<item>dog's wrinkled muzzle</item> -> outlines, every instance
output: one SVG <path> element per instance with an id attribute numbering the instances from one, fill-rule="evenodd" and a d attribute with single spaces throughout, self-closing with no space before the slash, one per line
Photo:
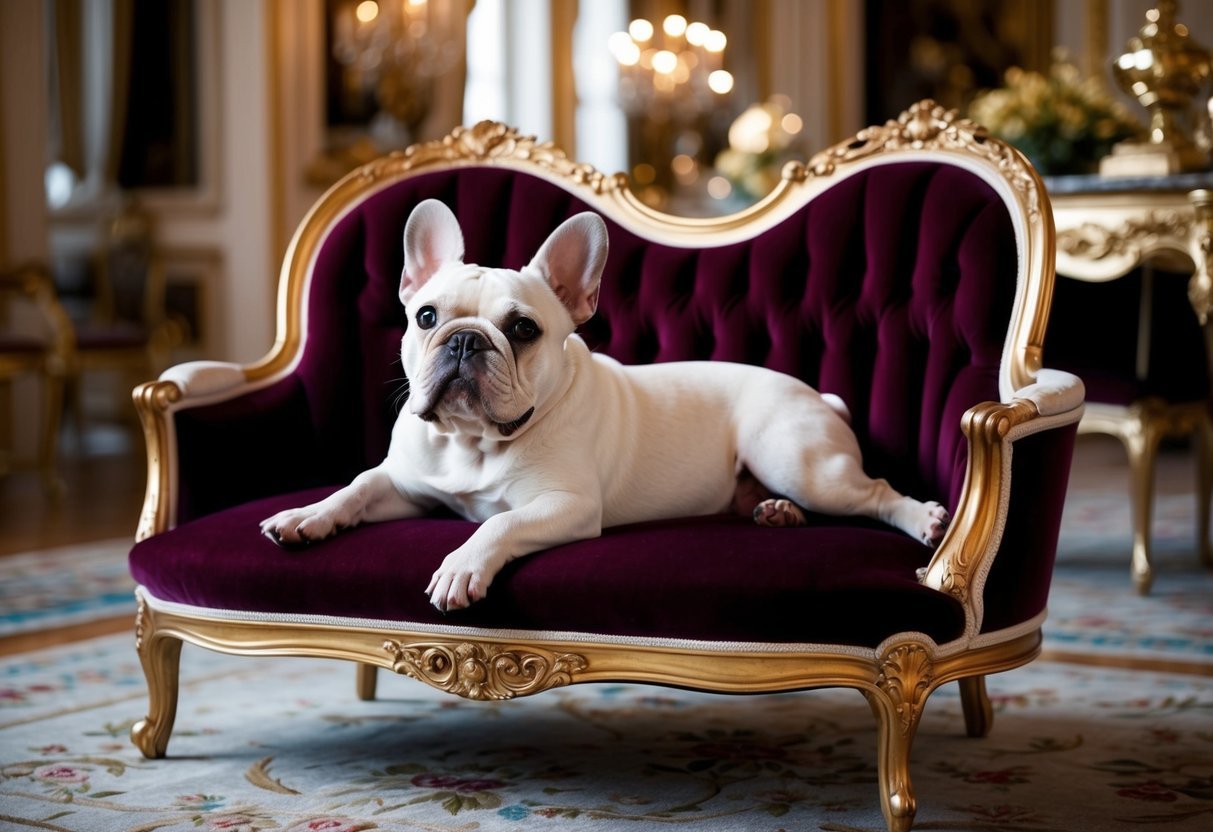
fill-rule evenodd
<path id="1" fill-rule="evenodd" d="M 495 413 L 491 402 L 482 395 L 478 376 L 483 370 L 483 356 L 496 350 L 493 343 L 483 332 L 473 328 L 456 330 L 440 345 L 434 350 L 431 375 L 425 406 L 416 411 L 423 421 L 432 422 L 438 420 L 437 408 L 453 384 L 461 385 L 466 393 L 478 399 L 488 421 L 497 428 L 503 438 L 509 438 L 528 422 L 535 412 L 532 406 L 515 419 L 503 420 Z"/>

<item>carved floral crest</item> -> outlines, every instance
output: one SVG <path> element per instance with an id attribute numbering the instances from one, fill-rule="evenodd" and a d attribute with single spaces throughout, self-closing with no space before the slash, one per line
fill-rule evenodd
<path id="1" fill-rule="evenodd" d="M 790 163 L 784 168 L 783 178 L 793 181 L 802 181 L 809 178 L 830 176 L 840 167 L 880 153 L 904 149 L 919 149 L 966 152 L 982 158 L 994 164 L 1023 198 L 1031 214 L 1038 215 L 1041 210 L 1035 175 L 1025 158 L 1008 144 L 989 135 L 985 127 L 958 116 L 956 110 L 948 110 L 929 99 L 916 103 L 894 120 L 861 130 L 854 138 L 840 143 L 813 156 L 807 164 Z"/>
<path id="2" fill-rule="evenodd" d="M 1184 241 L 1188 235 L 1189 220 L 1180 211 L 1150 211 L 1144 217 L 1127 219 L 1120 228 L 1110 228 L 1089 222 L 1059 233 L 1057 239 L 1058 249 L 1068 255 L 1089 260 L 1099 260 L 1107 257 L 1134 254 L 1149 247 L 1155 240 L 1169 238 Z"/>
<path id="3" fill-rule="evenodd" d="M 457 127 L 444 138 L 415 145 L 370 163 L 359 169 L 359 174 L 367 179 L 441 163 L 497 161 L 527 161 L 575 183 L 587 185 L 597 194 L 628 187 L 624 174 L 606 175 L 588 164 L 577 163 L 569 159 L 565 152 L 550 142 L 540 142 L 533 136 L 522 135 L 516 129 L 501 123 L 486 120 L 469 127 Z"/>
<path id="4" fill-rule="evenodd" d="M 445 643 L 403 644 L 394 640 L 386 640 L 383 647 L 393 658 L 393 670 L 421 681 L 441 690 L 474 700 L 502 700 L 531 694 L 570 683 L 574 674 L 586 668 L 587 662 L 582 655 L 527 649 L 510 649 L 500 645 L 476 643 Z"/>

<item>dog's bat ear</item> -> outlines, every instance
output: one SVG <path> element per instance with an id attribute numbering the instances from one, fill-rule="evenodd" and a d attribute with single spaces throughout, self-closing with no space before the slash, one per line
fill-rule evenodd
<path id="1" fill-rule="evenodd" d="M 427 199 L 416 206 L 410 215 L 404 231 L 404 263 L 399 294 L 401 303 L 405 304 L 445 263 L 462 261 L 464 254 L 464 242 L 462 233 L 455 215 L 443 202 L 433 199 Z"/>
<path id="2" fill-rule="evenodd" d="M 530 267 L 539 270 L 568 311 L 575 325 L 580 325 L 593 316 L 598 302 L 600 282 L 608 251 L 608 236 L 605 223 L 599 215 L 591 212 L 583 212 L 565 221 L 549 236 L 531 262 Z"/>

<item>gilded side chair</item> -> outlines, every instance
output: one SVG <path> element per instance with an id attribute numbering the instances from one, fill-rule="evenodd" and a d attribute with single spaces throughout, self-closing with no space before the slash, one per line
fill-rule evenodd
<path id="1" fill-rule="evenodd" d="M 917 808 L 909 772 L 910 749 L 926 699 L 939 686 L 959 681 L 967 731 L 981 737 L 992 727 L 984 677 L 1025 664 L 1037 655 L 1082 392 L 1077 377 L 1040 368 L 1053 278 L 1054 239 L 1048 196 L 1021 154 L 929 101 L 892 120 L 785 170 L 775 191 L 755 207 L 725 218 L 692 220 L 657 214 L 634 198 L 623 175 L 607 176 L 501 124 L 486 122 L 368 164 L 340 181 L 313 207 L 289 246 L 281 276 L 277 341 L 265 359 L 248 367 L 207 361 L 176 367 L 134 391 L 149 447 L 148 491 L 130 566 L 140 586 L 135 638 L 150 690 L 147 716 L 132 728 L 132 740 L 148 758 L 164 757 L 176 714 L 178 661 L 183 642 L 235 654 L 320 656 L 356 662 L 361 696 L 372 697 L 379 667 L 469 699 L 507 699 L 569 684 L 628 681 L 727 693 L 754 693 L 845 686 L 862 692 L 876 717 L 879 797 L 890 830 L 910 829 Z M 402 228 L 413 206 L 427 197 L 445 200 L 462 223 L 469 262 L 519 267 L 562 220 L 582 210 L 597 210 L 607 222 L 611 246 L 597 315 L 581 331 L 588 344 L 628 363 L 696 358 L 754 362 L 799 376 L 848 401 L 869 471 L 918 496 L 938 498 L 953 510 L 954 522 L 937 551 L 871 521 L 816 516 L 801 529 L 763 529 L 740 517 L 679 518 L 606 530 L 602 537 L 538 552 L 508 565 L 485 600 L 450 616 L 437 613 L 421 592 L 437 564 L 475 528 L 452 516 L 362 526 L 299 553 L 286 553 L 260 535 L 257 522 L 274 511 L 328 493 L 383 457 L 393 419 L 403 314 L 397 301 Z"/>
<path id="2" fill-rule="evenodd" d="M 64 487 L 56 469 L 59 426 L 63 405 L 66 380 L 74 363 L 75 349 L 74 332 L 65 310 L 59 302 L 51 273 L 42 264 L 26 263 L 14 268 L 0 270 L 0 372 L 0 391 L 4 394 L 0 404 L 5 410 L 0 420 L 11 419 L 13 381 L 24 376 L 37 378 L 41 386 L 39 412 L 40 431 L 36 459 L 46 492 L 57 497 Z M 7 473 L 17 449 L 0 449 L 0 474 Z"/>
<path id="3" fill-rule="evenodd" d="M 102 223 L 99 246 L 91 259 L 94 282 L 91 303 L 73 321 L 76 349 L 67 387 L 68 404 L 82 435 L 86 416 L 83 389 L 89 375 L 112 374 L 127 384 L 139 379 L 157 375 L 168 366 L 174 348 L 183 343 L 185 332 L 183 324 L 168 313 L 166 305 L 167 276 L 164 260 L 156 240 L 152 216 L 135 202 L 128 202 Z"/>

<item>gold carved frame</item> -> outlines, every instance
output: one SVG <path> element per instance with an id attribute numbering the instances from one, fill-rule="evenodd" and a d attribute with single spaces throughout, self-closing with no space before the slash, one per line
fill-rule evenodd
<path id="1" fill-rule="evenodd" d="M 1007 511 L 1013 442 L 1024 435 L 1074 423 L 1082 414 L 1082 385 L 1071 376 L 1039 369 L 1053 278 L 1053 225 L 1047 197 L 1039 178 L 1020 154 L 973 124 L 926 101 L 885 123 L 785 170 L 782 181 L 766 199 L 740 214 L 714 219 L 686 219 L 656 213 L 634 198 L 625 178 L 573 162 L 556 148 L 489 121 L 369 163 L 340 181 L 314 206 L 291 242 L 281 274 L 276 344 L 262 361 L 249 366 L 210 363 L 180 367 L 134 390 L 148 448 L 148 487 L 138 533 L 141 540 L 175 525 L 176 465 L 173 414 L 181 408 L 215 402 L 270 383 L 292 369 L 308 332 L 303 303 L 315 257 L 330 230 L 353 205 L 407 177 L 439 169 L 488 165 L 515 169 L 556 182 L 610 218 L 652 240 L 677 246 L 717 245 L 754 236 L 789 216 L 832 183 L 873 165 L 932 158 L 966 167 L 990 182 L 1006 202 L 1020 240 L 1019 287 L 1000 377 L 1003 401 L 980 404 L 965 415 L 962 426 L 971 450 L 962 497 L 953 524 L 920 580 L 957 598 L 966 610 L 966 632 L 954 642 L 940 646 L 919 633 L 902 633 L 874 649 L 835 645 L 747 645 L 655 640 L 641 645 L 588 634 L 519 633 L 318 618 L 270 617 L 186 607 L 159 601 L 141 589 L 135 639 L 149 685 L 149 714 L 132 729 L 132 739 L 147 757 L 164 756 L 177 706 L 177 662 L 183 641 L 235 654 L 320 656 L 357 662 L 359 695 L 373 698 L 375 669 L 383 667 L 470 699 L 506 699 L 572 683 L 626 680 L 736 694 L 843 686 L 863 692 L 877 719 L 880 795 L 889 830 L 909 829 L 916 809 L 909 776 L 909 753 L 923 705 L 934 688 L 959 679 L 967 731 L 978 737 L 990 730 L 991 712 L 982 677 L 1027 663 L 1039 653 L 1042 615 L 1012 630 L 981 634 L 983 586 L 999 544 Z"/>

